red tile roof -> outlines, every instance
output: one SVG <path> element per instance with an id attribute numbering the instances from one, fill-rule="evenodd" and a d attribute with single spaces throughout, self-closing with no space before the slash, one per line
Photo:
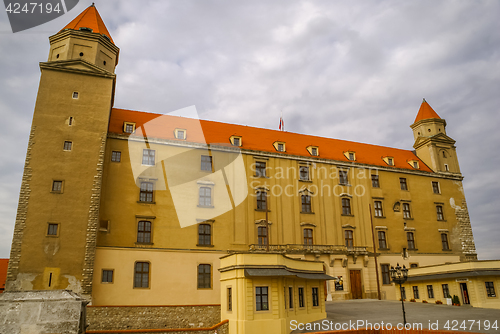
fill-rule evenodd
<path id="1" fill-rule="evenodd" d="M 277 153 L 272 143 L 279 141 L 286 143 L 286 154 L 307 157 L 311 157 L 306 148 L 310 146 L 317 146 L 319 150 L 319 158 L 340 161 L 349 161 L 343 153 L 347 151 L 356 152 L 356 163 L 388 167 L 382 158 L 388 156 L 394 158 L 394 167 L 403 169 L 414 170 L 407 162 L 411 160 L 420 161 L 420 171 L 433 172 L 412 151 L 347 141 L 273 130 L 202 120 L 180 117 L 113 108 L 109 126 L 109 133 L 124 134 L 123 129 L 124 122 L 131 122 L 136 123 L 137 132 L 133 135 L 142 135 L 142 130 L 138 129 L 147 123 L 146 128 L 146 137 L 175 140 L 174 131 L 178 128 L 187 130 L 187 142 L 230 145 L 230 137 L 234 135 L 242 137 L 242 149 Z"/>
<path id="2" fill-rule="evenodd" d="M 114 43 L 109 32 L 106 27 L 95 6 L 91 5 L 61 30 L 62 31 L 66 29 L 78 30 L 83 27 L 92 29 L 92 32 L 106 35 L 110 39 L 112 43 Z"/>
<path id="3" fill-rule="evenodd" d="M 426 119 L 430 119 L 434 118 L 441 119 L 439 115 L 435 112 L 425 99 L 424 99 L 414 122 L 415 123 L 421 120 Z"/>
<path id="4" fill-rule="evenodd" d="M 7 271 L 9 259 L 0 259 L 0 293 L 4 290 L 5 286 L 6 279 L 7 275 Z"/>

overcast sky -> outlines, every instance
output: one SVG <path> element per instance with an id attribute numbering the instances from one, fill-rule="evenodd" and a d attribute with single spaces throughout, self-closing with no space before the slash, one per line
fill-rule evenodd
<path id="1" fill-rule="evenodd" d="M 413 137 L 410 127 L 424 97 L 438 114 L 447 121 L 447 134 L 455 139 L 479 259 L 500 259 L 500 177 L 495 174 L 500 165 L 500 112 L 500 1 L 346 1 L 272 1 L 266 0 L 230 1 L 184 0 L 132 1 L 100 0 L 96 5 L 120 51 L 117 78 L 115 107 L 161 113 L 195 105 L 201 118 L 273 129 L 278 129 L 280 110 L 283 110 L 287 131 L 297 132 L 407 149 L 412 149 Z M 61 29 L 92 2 L 81 1 L 71 12 L 43 25 L 17 34 L 11 32 L 6 13 L 0 11 L 0 114 L 4 130 L 0 132 L 0 147 L 3 158 L 0 162 L 0 257 L 9 257 L 10 248 L 29 133 L 40 73 L 38 63 L 47 60 L 49 47 L 48 37 Z"/>

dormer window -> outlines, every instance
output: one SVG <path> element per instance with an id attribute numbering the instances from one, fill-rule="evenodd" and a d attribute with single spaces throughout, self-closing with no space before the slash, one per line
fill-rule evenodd
<path id="1" fill-rule="evenodd" d="M 187 133 L 185 129 L 175 129 L 175 137 L 176 139 L 185 140 L 187 137 Z"/>
<path id="2" fill-rule="evenodd" d="M 394 158 L 392 157 L 383 157 L 384 162 L 386 162 L 386 164 L 390 166 L 394 166 Z"/>
<path id="3" fill-rule="evenodd" d="M 93 32 L 93 29 L 86 27 L 80 27 L 79 29 L 80 31 L 89 32 Z"/>
<path id="4" fill-rule="evenodd" d="M 236 146 L 241 147 L 242 145 L 242 137 L 240 136 L 234 136 L 234 135 L 230 137 L 230 141 L 233 146 Z"/>
<path id="5" fill-rule="evenodd" d="M 306 148 L 310 155 L 313 156 L 319 156 L 319 148 L 316 146 L 309 146 Z"/>
<path id="6" fill-rule="evenodd" d="M 281 152 L 285 152 L 286 150 L 286 146 L 284 142 L 280 142 L 276 141 L 278 142 L 273 143 L 273 145 L 276 150 L 276 151 Z"/>
<path id="7" fill-rule="evenodd" d="M 345 157 L 349 160 L 351 161 L 355 161 L 356 159 L 356 157 L 355 152 L 351 151 L 348 151 L 344 152 Z"/>
<path id="8" fill-rule="evenodd" d="M 415 169 L 419 169 L 419 162 L 416 160 L 409 160 L 408 162 L 410 165 L 411 166 Z"/>
<path id="9" fill-rule="evenodd" d="M 129 122 L 124 122 L 123 129 L 124 133 L 128 133 L 130 134 L 135 132 L 135 123 Z"/>

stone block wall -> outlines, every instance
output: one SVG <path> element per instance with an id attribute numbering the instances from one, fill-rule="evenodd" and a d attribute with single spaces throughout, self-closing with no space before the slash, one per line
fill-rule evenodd
<path id="1" fill-rule="evenodd" d="M 221 322 L 220 313 L 220 305 L 180 305 L 176 306 L 87 306 L 87 331 L 112 330 L 151 329 L 162 329 L 209 328 Z"/>

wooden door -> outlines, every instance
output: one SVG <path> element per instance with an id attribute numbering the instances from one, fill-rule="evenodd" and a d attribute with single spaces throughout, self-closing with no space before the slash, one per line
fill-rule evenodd
<path id="1" fill-rule="evenodd" d="M 361 271 L 359 270 L 350 270 L 350 281 L 351 289 L 352 299 L 362 299 L 362 295 L 361 276 Z"/>

